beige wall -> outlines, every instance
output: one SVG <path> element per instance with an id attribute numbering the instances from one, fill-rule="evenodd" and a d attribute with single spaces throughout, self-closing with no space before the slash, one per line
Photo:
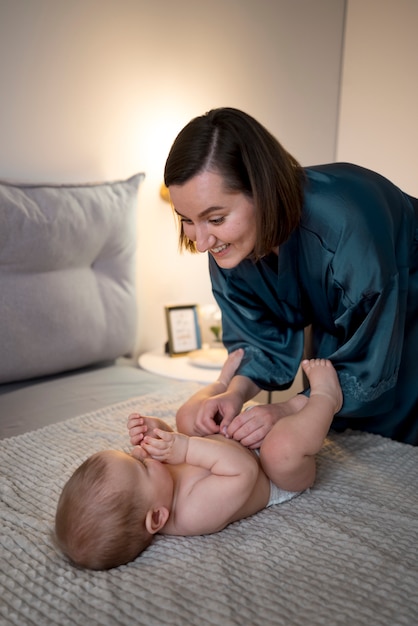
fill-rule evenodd
<path id="1" fill-rule="evenodd" d="M 351 161 L 376 170 L 389 178 L 410 194 L 418 197 L 418 0 L 348 0 L 347 9 L 337 156 L 337 160 Z"/>
<path id="2" fill-rule="evenodd" d="M 179 256 L 174 224 L 169 207 L 158 196 L 166 154 L 177 132 L 192 117 L 216 106 L 237 106 L 259 118 L 305 164 L 334 160 L 335 152 L 340 62 L 345 0 L 212 0 L 208 2 L 173 0 L 0 0 L 0 179 L 65 182 L 114 179 L 145 170 L 147 177 L 140 191 L 138 218 L 138 281 L 140 300 L 139 349 L 144 350 L 160 346 L 165 339 L 163 304 L 178 302 L 212 303 L 206 257 Z"/>

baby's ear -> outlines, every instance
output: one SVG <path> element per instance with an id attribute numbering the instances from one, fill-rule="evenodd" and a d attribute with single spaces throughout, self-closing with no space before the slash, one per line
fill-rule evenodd
<path id="1" fill-rule="evenodd" d="M 145 520 L 145 524 L 147 531 L 151 534 L 155 534 L 159 532 L 163 528 L 167 521 L 169 516 L 169 512 L 167 508 L 162 506 L 156 509 L 151 509 L 147 512 Z"/>

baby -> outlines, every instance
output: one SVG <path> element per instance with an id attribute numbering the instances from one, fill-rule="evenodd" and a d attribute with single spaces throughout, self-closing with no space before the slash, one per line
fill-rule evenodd
<path id="1" fill-rule="evenodd" d="M 231 523 L 254 514 L 267 506 L 288 500 L 299 493 L 282 490 L 272 484 L 261 466 L 257 452 L 246 448 L 238 442 L 219 434 L 204 437 L 189 436 L 172 431 L 164 421 L 132 413 L 127 420 L 131 442 L 135 444 L 131 454 L 114 450 L 108 450 L 96 453 L 81 465 L 65 485 L 57 507 L 55 530 L 58 545 L 74 564 L 91 569 L 107 569 L 121 565 L 135 559 L 151 542 L 156 533 L 175 535 L 199 535 L 218 532 Z M 299 412 L 315 413 L 332 405 L 336 413 L 342 404 L 342 396 L 336 373 L 331 363 L 323 359 L 302 362 L 302 366 L 310 382 L 313 407 L 309 408 L 310 398 Z M 233 365 L 242 354 L 229 357 Z"/>

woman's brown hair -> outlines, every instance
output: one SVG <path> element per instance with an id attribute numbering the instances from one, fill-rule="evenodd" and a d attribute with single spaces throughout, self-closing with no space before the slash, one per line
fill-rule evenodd
<path id="1" fill-rule="evenodd" d="M 209 170 L 220 174 L 223 178 L 227 189 L 240 192 L 253 199 L 256 209 L 256 242 L 254 252 L 254 259 L 262 257 L 284 242 L 299 224 L 303 194 L 303 170 L 294 157 L 289 154 L 266 128 L 246 113 L 234 108 L 218 108 L 191 120 L 180 132 L 173 143 L 166 162 L 164 176 L 165 186 L 182 185 L 199 173 Z M 187 238 L 180 225 L 180 248 L 196 252 L 195 243 Z"/>

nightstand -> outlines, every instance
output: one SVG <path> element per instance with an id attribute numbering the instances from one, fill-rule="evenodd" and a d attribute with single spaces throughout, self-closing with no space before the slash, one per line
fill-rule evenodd
<path id="1" fill-rule="evenodd" d="M 145 352 L 139 356 L 138 363 L 140 367 L 152 373 L 167 377 L 185 381 L 194 381 L 206 384 L 216 381 L 221 370 L 221 366 L 204 367 L 192 364 L 193 362 L 189 355 L 171 357 L 160 350 L 153 350 L 155 351 Z M 227 354 L 225 349 L 225 360 Z"/>
<path id="2" fill-rule="evenodd" d="M 138 361 L 140 367 L 152 373 L 167 377 L 185 381 L 193 381 L 208 384 L 217 380 L 222 367 L 201 367 L 192 364 L 191 360 L 189 355 L 171 357 L 160 350 L 155 350 L 141 354 Z M 261 403 L 281 402 L 286 400 L 295 395 L 303 390 L 303 381 L 301 368 L 299 368 L 295 380 L 290 388 L 284 391 L 272 391 L 274 392 L 261 391 L 252 400 Z"/>

